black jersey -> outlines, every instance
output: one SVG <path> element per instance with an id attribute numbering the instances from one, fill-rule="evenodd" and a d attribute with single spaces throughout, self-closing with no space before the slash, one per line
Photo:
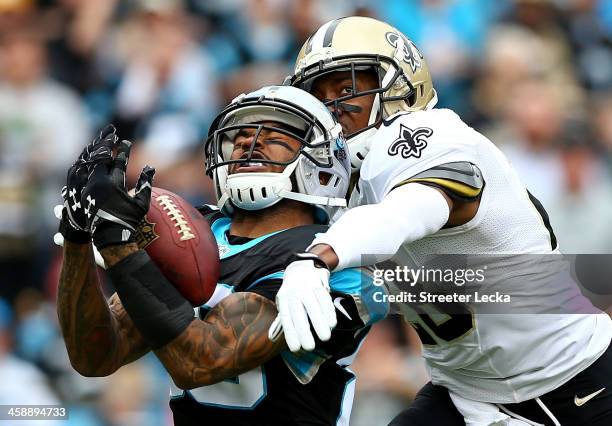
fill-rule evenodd
<path id="1" fill-rule="evenodd" d="M 327 343 L 318 342 L 315 351 L 294 354 L 287 350 L 261 366 L 234 378 L 216 384 L 187 391 L 183 391 L 173 386 L 170 404 L 176 426 L 229 425 L 325 425 L 348 424 L 355 383 L 355 375 L 347 368 L 372 323 L 386 316 L 388 305 L 374 302 L 373 292 L 380 290 L 372 285 L 372 278 L 360 269 L 350 269 L 331 274 L 330 285 L 337 309 L 338 325 Z M 201 318 L 223 298 L 234 292 L 250 291 L 273 300 L 282 282 L 283 270 L 291 254 L 304 251 L 314 238 L 316 233 L 325 232 L 326 226 L 310 225 L 293 228 L 252 239 L 229 235 L 230 219 L 218 213 L 208 212 L 208 217 L 219 247 L 221 262 L 221 275 L 213 297 L 199 309 Z"/>

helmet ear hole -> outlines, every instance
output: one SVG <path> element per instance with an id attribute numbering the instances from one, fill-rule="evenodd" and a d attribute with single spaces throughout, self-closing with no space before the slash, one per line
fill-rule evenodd
<path id="1" fill-rule="evenodd" d="M 417 98 L 417 94 L 418 88 L 415 88 L 410 94 L 407 99 L 407 102 L 410 107 L 412 107 L 415 103 Z M 420 85 L 422 91 L 422 85 Z"/>
<path id="2" fill-rule="evenodd" d="M 234 192 L 233 196 L 237 198 L 241 203 L 242 201 L 241 191 L 239 190 L 232 190 L 233 194 Z"/>
<path id="3" fill-rule="evenodd" d="M 332 176 L 333 175 L 329 173 L 324 171 L 319 171 L 319 176 L 318 174 L 320 184 L 325 186 L 328 185 L 329 182 Z"/>

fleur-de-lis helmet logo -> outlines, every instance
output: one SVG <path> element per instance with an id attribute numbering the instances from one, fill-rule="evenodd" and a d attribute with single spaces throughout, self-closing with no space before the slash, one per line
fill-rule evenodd
<path id="1" fill-rule="evenodd" d="M 385 35 L 387 42 L 396 48 L 397 48 L 401 38 L 402 44 L 403 61 L 409 65 L 413 73 L 422 67 L 422 62 L 423 56 L 414 43 L 402 34 L 393 32 L 387 32 Z"/>
<path id="2" fill-rule="evenodd" d="M 399 136 L 390 146 L 388 150 L 389 155 L 394 156 L 399 154 L 404 158 L 414 157 L 415 158 L 420 158 L 422 150 L 427 147 L 427 140 L 433 133 L 432 129 L 424 127 L 420 127 L 413 130 L 401 124 L 400 125 L 400 132 Z"/>

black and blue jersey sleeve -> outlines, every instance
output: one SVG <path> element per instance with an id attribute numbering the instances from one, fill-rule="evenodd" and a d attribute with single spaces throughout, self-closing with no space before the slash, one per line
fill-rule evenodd
<path id="1" fill-rule="evenodd" d="M 245 291 L 247 291 L 259 294 L 264 297 L 270 300 L 275 301 L 276 295 L 282 284 L 282 276 L 283 272 L 281 271 L 277 273 L 280 275 L 280 278 L 272 278 L 267 280 L 263 282 L 257 283 Z"/>
<path id="2" fill-rule="evenodd" d="M 363 268 L 352 268 L 330 274 L 330 292 L 336 311 L 338 322 L 335 330 L 354 330 L 368 326 L 384 318 L 387 314 L 389 307 L 387 301 L 378 294 L 385 291 L 383 287 L 374 286 L 371 275 Z M 283 271 L 278 271 L 251 285 L 246 291 L 257 293 L 273 301 L 282 283 Z"/>
<path id="3" fill-rule="evenodd" d="M 337 362 L 341 365 L 349 365 L 361 342 L 367 334 L 372 324 L 384 318 L 387 314 L 389 309 L 387 299 L 381 296 L 385 288 L 375 286 L 371 276 L 365 269 L 354 268 L 332 273 L 330 277 L 330 286 L 332 299 L 335 307 L 338 323 L 329 341 L 325 342 L 316 339 L 316 349 L 311 352 L 302 352 L 295 354 L 285 350 L 281 355 L 287 366 L 301 383 L 308 383 L 316 374 L 319 368 L 325 361 L 330 360 Z M 278 276 L 250 287 L 247 291 L 255 292 L 271 300 L 275 299 L 276 294 L 282 283 L 282 271 Z"/>
<path id="4" fill-rule="evenodd" d="M 344 325 L 354 324 L 357 319 L 362 327 L 371 325 L 376 322 L 384 318 L 388 314 L 389 306 L 386 298 L 381 296 L 386 290 L 382 287 L 375 285 L 371 273 L 364 268 L 352 268 L 332 273 L 330 277 L 330 287 L 331 293 L 338 316 L 338 328 L 343 328 Z M 348 323 L 346 321 L 350 316 L 352 320 Z M 353 315 L 348 310 L 354 311 Z M 358 316 L 353 320 L 353 316 Z"/>

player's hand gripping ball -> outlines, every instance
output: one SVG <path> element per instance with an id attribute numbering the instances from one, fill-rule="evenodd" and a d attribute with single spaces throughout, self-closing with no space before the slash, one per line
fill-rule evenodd
<path id="1" fill-rule="evenodd" d="M 220 274 L 220 264 L 217 244 L 208 223 L 198 210 L 176 194 L 153 186 L 149 210 L 137 230 L 137 240 L 139 247 L 145 250 L 164 275 L 185 298 L 194 306 L 200 306 L 212 296 Z"/>

